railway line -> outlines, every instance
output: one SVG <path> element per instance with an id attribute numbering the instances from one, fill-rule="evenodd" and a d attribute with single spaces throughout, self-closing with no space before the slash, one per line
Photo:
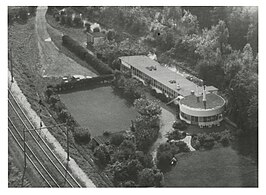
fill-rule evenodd
<path id="1" fill-rule="evenodd" d="M 67 162 L 65 166 L 58 158 L 37 131 L 20 106 L 17 102 L 14 97 L 10 91 L 8 91 L 8 109 L 9 107 L 8 116 L 8 129 L 9 133 L 18 145 L 20 149 L 24 152 L 24 148 L 26 155 L 27 163 L 30 163 L 36 170 L 39 174 L 42 179 L 43 186 L 48 187 L 82 187 L 79 182 L 75 179 L 69 171 Z M 24 143 L 24 137 L 25 139 L 25 146 Z"/>

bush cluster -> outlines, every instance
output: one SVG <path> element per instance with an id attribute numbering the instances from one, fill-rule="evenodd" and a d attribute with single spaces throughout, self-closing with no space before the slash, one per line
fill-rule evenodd
<path id="1" fill-rule="evenodd" d="M 108 65 L 104 63 L 96 57 L 92 55 L 83 47 L 76 41 L 67 35 L 65 35 L 62 37 L 63 45 L 66 47 L 71 51 L 77 55 L 80 59 L 85 60 L 88 64 L 88 65 L 93 67 L 94 68 L 101 74 L 112 74 L 113 72 L 113 71 Z"/>
<path id="2" fill-rule="evenodd" d="M 54 88 L 55 89 L 58 91 L 64 91 L 69 90 L 75 88 L 81 88 L 86 87 L 90 85 L 100 83 L 104 81 L 109 81 L 113 80 L 114 76 L 111 74 L 109 75 L 102 75 L 95 77 L 89 78 L 78 80 L 71 80 L 71 81 L 66 83 L 62 82 L 62 83 L 56 85 Z M 49 96 L 50 91 L 47 91 L 47 92 Z"/>
<path id="3" fill-rule="evenodd" d="M 167 135 L 166 135 L 169 141 L 172 140 L 178 140 L 182 139 L 186 137 L 186 133 L 184 131 L 183 133 L 177 129 L 174 129 L 176 130 L 167 133 Z"/>
<path id="4" fill-rule="evenodd" d="M 88 129 L 86 128 L 77 127 L 73 129 L 75 130 L 74 131 L 73 133 L 75 141 L 80 144 L 85 144 L 90 142 L 91 138 L 91 136 Z"/>
<path id="5" fill-rule="evenodd" d="M 212 149 L 216 144 L 220 144 L 225 147 L 230 145 L 230 142 L 232 138 L 230 131 L 226 130 L 225 130 L 221 132 L 215 132 L 207 134 L 208 133 L 203 133 L 195 135 L 192 136 L 192 146 L 196 149 Z"/>
<path id="6" fill-rule="evenodd" d="M 174 156 L 175 155 L 182 152 L 189 152 L 190 150 L 185 142 L 181 141 L 177 141 L 179 142 L 175 142 L 169 143 L 169 142 L 161 144 L 158 148 L 157 153 L 157 157 L 156 155 L 157 161 L 157 167 L 163 171 L 165 171 L 169 170 L 171 165 L 171 161 Z"/>
<path id="7" fill-rule="evenodd" d="M 178 129 L 182 131 L 186 130 L 188 126 L 187 125 L 184 121 L 180 120 L 178 120 L 174 122 L 172 126 L 174 129 Z"/>
<path id="8" fill-rule="evenodd" d="M 124 140 L 125 139 L 123 134 L 119 133 L 115 134 L 112 134 L 111 137 L 110 142 L 112 145 L 119 146 Z"/>
<path id="9" fill-rule="evenodd" d="M 36 10 L 37 6 L 22 6 L 17 9 L 13 9 L 12 6 L 8 8 L 8 25 L 12 25 L 15 21 L 22 23 L 26 23 L 30 16 L 35 16 L 36 14 Z M 29 16 L 28 14 L 29 12 Z"/>
<path id="10" fill-rule="evenodd" d="M 97 152 L 102 155 L 97 155 L 102 158 L 100 163 L 105 162 L 109 165 L 106 167 L 111 175 L 114 185 L 120 187 L 127 187 L 142 186 L 146 185 L 150 187 L 155 186 L 162 186 L 162 177 L 156 177 L 162 175 L 159 170 L 155 168 L 152 160 L 152 156 L 148 153 L 144 153 L 143 151 L 136 151 L 136 146 L 133 142 L 128 140 L 124 140 L 119 147 L 113 147 L 112 145 L 106 146 L 98 146 Z M 153 170 L 155 174 L 150 175 L 144 171 L 147 169 L 150 171 Z M 146 177 L 148 177 L 151 182 L 146 183 Z M 112 159 L 107 162 L 106 159 Z"/>

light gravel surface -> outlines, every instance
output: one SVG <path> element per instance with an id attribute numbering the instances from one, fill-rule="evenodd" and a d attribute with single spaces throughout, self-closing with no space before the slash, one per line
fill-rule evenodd
<path id="1" fill-rule="evenodd" d="M 8 86 L 14 96 L 20 105 L 26 112 L 27 115 L 36 128 L 40 128 L 40 118 L 37 114 L 31 107 L 31 106 L 22 92 L 18 86 L 15 80 L 14 79 L 14 83 L 11 84 L 10 80 L 11 76 L 10 71 L 9 74 Z M 67 158 L 67 154 L 60 144 L 49 131 L 46 127 L 41 131 L 40 135 L 48 142 L 53 146 L 53 151 L 57 153 L 60 158 L 61 162 L 65 164 L 67 163 L 66 156 Z M 83 182 L 84 183 L 86 187 L 96 187 L 94 184 L 87 176 L 83 171 L 76 163 L 71 157 L 68 163 L 68 165 L 74 177 L 79 178 L 79 180 Z M 44 124 L 43 127 L 46 125 L 42 122 Z"/>

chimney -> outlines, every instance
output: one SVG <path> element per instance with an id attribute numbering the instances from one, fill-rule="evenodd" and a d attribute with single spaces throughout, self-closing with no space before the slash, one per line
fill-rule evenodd
<path id="1" fill-rule="evenodd" d="M 177 90 L 180 90 L 181 88 L 178 82 L 177 86 Z"/>
<path id="2" fill-rule="evenodd" d="M 206 93 L 205 86 L 204 84 L 203 95 L 203 101 L 204 107 L 206 110 Z"/>
<path id="3" fill-rule="evenodd" d="M 197 103 L 199 103 L 200 102 L 199 98 L 199 94 L 198 85 L 196 85 L 196 93 Z"/>

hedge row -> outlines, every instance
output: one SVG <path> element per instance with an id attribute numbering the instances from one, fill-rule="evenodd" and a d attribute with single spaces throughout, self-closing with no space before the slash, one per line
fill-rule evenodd
<path id="1" fill-rule="evenodd" d="M 91 84 L 95 84 L 100 83 L 104 81 L 109 81 L 113 80 L 114 76 L 114 75 L 110 74 L 112 75 L 103 75 L 95 77 L 84 79 L 78 80 L 74 80 L 66 83 L 62 82 L 63 83 L 58 84 L 54 87 L 58 92 L 63 91 L 69 90 L 75 88 L 75 89 L 78 88 L 86 87 L 90 85 L 91 87 Z"/>
<path id="2" fill-rule="evenodd" d="M 112 74 L 113 72 L 113 71 L 108 65 L 104 63 L 96 57 L 92 55 L 83 47 L 77 42 L 73 39 L 67 35 L 65 35 L 62 37 L 63 45 L 66 47 L 71 51 L 77 55 L 80 59 L 85 60 L 88 64 L 88 65 L 93 67 L 94 68 L 101 74 Z"/>

